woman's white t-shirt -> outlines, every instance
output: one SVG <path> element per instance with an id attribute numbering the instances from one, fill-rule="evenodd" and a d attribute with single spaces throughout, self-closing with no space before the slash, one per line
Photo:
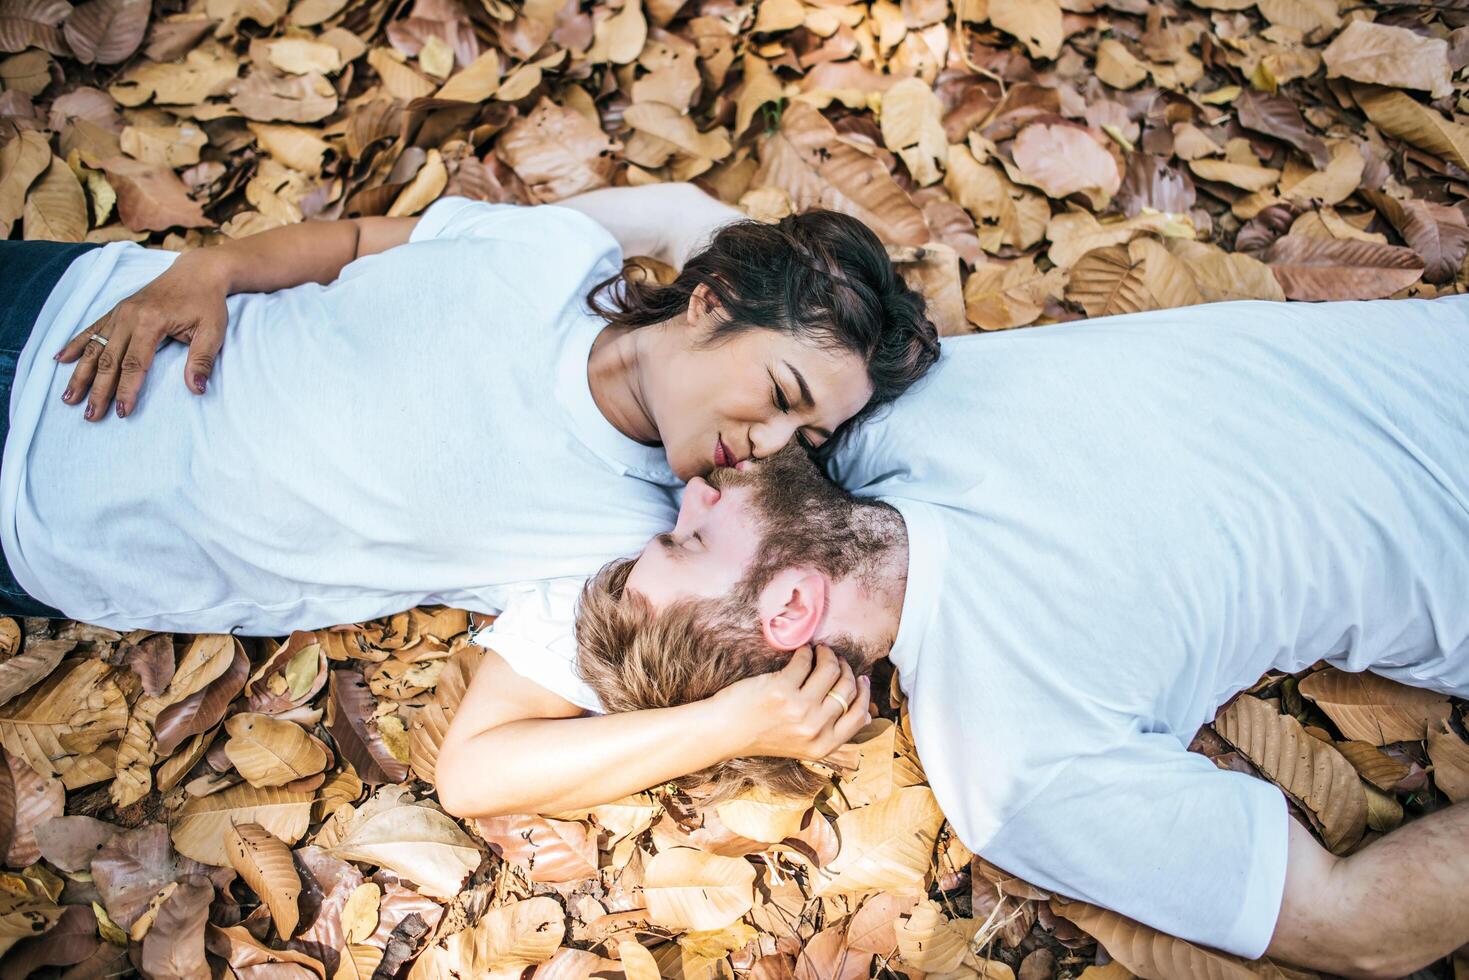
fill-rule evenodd
<path id="1" fill-rule="evenodd" d="M 362 620 L 431 602 L 497 613 L 532 580 L 588 575 L 609 559 L 634 552 L 674 520 L 673 476 L 660 449 L 637 444 L 614 429 L 595 407 L 587 382 L 588 351 L 605 322 L 584 306 L 588 288 L 620 270 L 620 248 L 604 229 L 578 212 L 551 206 L 521 208 L 446 198 L 427 209 L 406 245 L 351 262 L 334 283 L 230 297 L 228 337 L 203 398 L 188 392 L 182 380 L 186 347 L 172 343 L 159 350 L 135 414 L 91 423 L 59 400 L 72 371 L 50 358 L 68 339 L 168 268 L 176 256 L 123 242 L 86 254 L 72 265 L 48 299 L 21 358 L 10 405 L 11 426 L 0 471 L 0 541 L 16 578 L 29 593 L 78 619 L 111 627 L 269 634 Z"/>

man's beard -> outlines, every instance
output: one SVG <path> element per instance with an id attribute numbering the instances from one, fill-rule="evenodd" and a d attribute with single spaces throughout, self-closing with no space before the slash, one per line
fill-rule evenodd
<path id="1" fill-rule="evenodd" d="M 906 543 L 906 531 L 902 519 L 890 505 L 856 498 L 826 478 L 801 447 L 793 444 L 744 471 L 716 468 L 708 482 L 719 490 L 740 486 L 751 487 L 759 541 L 754 560 L 723 606 L 729 623 L 758 621 L 757 599 L 776 574 L 791 568 L 812 568 L 835 582 L 850 578 L 875 593 L 881 589 L 881 572 L 893 549 Z M 842 636 L 829 643 L 859 669 L 886 653 L 886 646 Z"/>

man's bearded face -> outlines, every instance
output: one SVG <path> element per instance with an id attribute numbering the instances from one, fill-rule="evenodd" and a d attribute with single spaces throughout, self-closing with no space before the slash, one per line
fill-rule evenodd
<path id="1" fill-rule="evenodd" d="M 775 574 L 787 568 L 810 568 L 836 580 L 861 573 L 866 562 L 890 545 L 889 536 L 874 528 L 851 496 L 825 478 L 800 448 L 792 446 L 765 460 L 715 472 L 707 483 L 699 479 L 689 482 L 675 529 L 654 538 L 644 550 L 626 585 L 660 609 L 680 599 L 732 599 L 744 606 L 751 605 Z"/>

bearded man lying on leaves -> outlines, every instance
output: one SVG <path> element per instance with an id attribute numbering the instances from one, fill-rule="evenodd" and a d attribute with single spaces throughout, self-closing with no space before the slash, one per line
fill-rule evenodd
<path id="1" fill-rule="evenodd" d="M 1306 305 L 1226 304 L 949 341 L 930 379 L 845 446 L 833 466 L 855 498 L 824 479 L 800 453 L 787 453 L 690 483 L 675 527 L 588 583 L 578 621 L 581 673 L 608 711 L 660 709 L 710 698 L 736 682 L 767 685 L 767 724 L 781 725 L 786 714 L 844 716 L 867 691 L 830 657 L 813 662 L 807 644 L 826 644 L 859 676 L 885 655 L 897 668 L 919 754 L 941 807 L 968 848 L 1022 879 L 1204 945 L 1345 975 L 1403 977 L 1469 941 L 1469 804 L 1450 805 L 1339 858 L 1291 818 L 1280 790 L 1185 750 L 1203 722 L 1268 670 L 1300 672 L 1319 661 L 1462 697 L 1469 696 L 1469 296 L 1426 302 Z M 719 758 L 713 746 L 698 779 L 795 791 L 814 778 L 796 758 Z"/>

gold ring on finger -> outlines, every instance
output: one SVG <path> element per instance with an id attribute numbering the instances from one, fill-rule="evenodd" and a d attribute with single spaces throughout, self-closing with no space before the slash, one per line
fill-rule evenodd
<path id="1" fill-rule="evenodd" d="M 850 709 L 850 703 L 834 690 L 827 692 L 826 697 L 836 700 L 841 706 L 844 713 Z"/>

